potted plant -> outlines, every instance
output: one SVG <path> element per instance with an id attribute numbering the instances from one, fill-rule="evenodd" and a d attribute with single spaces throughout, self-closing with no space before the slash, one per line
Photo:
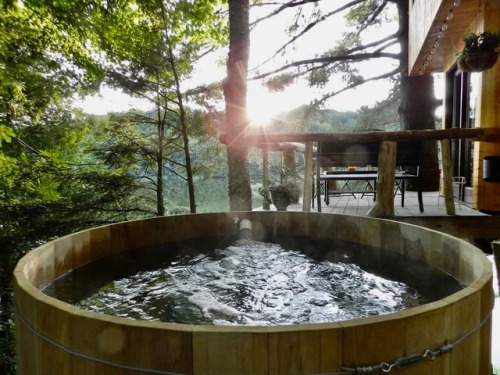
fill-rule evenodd
<path id="1" fill-rule="evenodd" d="M 458 53 L 457 64 L 459 69 L 466 72 L 480 72 L 490 68 L 495 64 L 498 58 L 500 47 L 500 32 L 493 33 L 491 32 L 482 32 L 480 33 L 466 33 L 462 38 L 464 46 L 461 52 Z"/>
<path id="2" fill-rule="evenodd" d="M 300 197 L 302 193 L 299 183 L 300 177 L 298 176 L 294 167 L 281 167 L 277 175 L 270 179 L 265 186 L 262 186 L 259 190 L 260 195 L 269 203 L 274 205 L 278 211 L 287 211 L 287 208 L 290 204 L 299 202 Z"/>

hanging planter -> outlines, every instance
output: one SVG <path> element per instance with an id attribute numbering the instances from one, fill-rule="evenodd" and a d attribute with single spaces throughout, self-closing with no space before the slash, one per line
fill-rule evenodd
<path id="1" fill-rule="evenodd" d="M 480 72 L 488 69 L 494 66 L 498 59 L 500 46 L 500 32 L 495 33 L 485 32 L 476 34 L 472 33 L 468 33 L 463 36 L 464 47 L 457 57 L 457 65 L 459 69 L 465 72 Z"/>
<path id="2" fill-rule="evenodd" d="M 473 54 L 458 57 L 457 61 L 457 65 L 460 70 L 466 72 L 480 72 L 489 69 L 494 66 L 498 59 L 499 53 L 494 51 L 488 52 L 480 52 Z"/>

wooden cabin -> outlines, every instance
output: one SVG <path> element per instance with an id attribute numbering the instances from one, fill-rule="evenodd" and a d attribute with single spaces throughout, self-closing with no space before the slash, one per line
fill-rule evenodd
<path id="1" fill-rule="evenodd" d="M 443 129 L 460 128 L 500 128 L 500 60 L 490 69 L 475 73 L 463 72 L 457 68 L 456 53 L 460 49 L 462 36 L 467 32 L 500 32 L 500 0 L 409 0 L 409 76 L 423 76 L 435 73 L 444 73 L 445 81 L 443 96 Z M 452 176 L 465 177 L 465 200 L 478 210 L 493 213 L 500 213 L 500 143 L 490 142 L 475 142 L 465 139 L 457 139 L 451 141 Z M 483 163 L 488 171 L 495 174 L 494 178 L 484 179 Z"/>
<path id="2" fill-rule="evenodd" d="M 476 233 L 471 238 L 488 238 L 497 237 L 500 208 L 500 61 L 488 70 L 475 73 L 463 72 L 457 68 L 456 55 L 460 48 L 462 37 L 467 32 L 498 32 L 500 28 L 500 0 L 409 0 L 408 76 L 416 80 L 424 80 L 434 73 L 444 74 L 443 96 L 443 129 L 434 130 L 428 129 L 387 132 L 308 134 L 269 134 L 247 135 L 248 144 L 268 145 L 281 142 L 297 142 L 305 144 L 305 157 L 306 163 L 304 188 L 303 211 L 310 211 L 312 185 L 309 180 L 313 174 L 313 148 L 321 142 L 371 142 L 392 143 L 411 140 L 415 141 L 432 140 L 439 141 L 441 150 L 441 188 L 445 198 L 447 215 L 455 215 L 452 182 L 457 177 L 465 181 L 464 200 L 475 209 L 495 215 L 489 218 L 495 230 L 486 232 L 482 229 L 489 226 L 483 223 L 476 226 Z M 379 190 L 393 192 L 394 182 L 389 177 L 391 172 L 378 170 Z M 374 212 L 373 216 L 392 216 L 394 202 L 391 195 L 386 199 L 376 199 L 385 208 L 380 212 Z M 485 178 L 486 169 L 494 175 Z M 387 159 L 378 165 L 390 165 Z M 488 168 L 484 168 L 485 159 L 489 163 Z M 384 181 L 384 187 L 379 181 Z"/>

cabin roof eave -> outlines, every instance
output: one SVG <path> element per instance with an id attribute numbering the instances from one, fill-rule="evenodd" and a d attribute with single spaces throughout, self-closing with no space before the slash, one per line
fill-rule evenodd
<path id="1" fill-rule="evenodd" d="M 480 12 L 477 1 L 464 0 L 460 1 L 454 0 L 443 0 L 437 10 L 420 48 L 416 54 L 417 56 L 409 71 L 409 75 L 422 75 L 446 71 L 448 68 L 447 62 L 450 56 L 454 56 L 460 48 L 460 41 L 463 35 Z M 411 33 L 416 32 L 420 26 L 416 15 L 410 14 L 410 44 L 412 40 Z"/>

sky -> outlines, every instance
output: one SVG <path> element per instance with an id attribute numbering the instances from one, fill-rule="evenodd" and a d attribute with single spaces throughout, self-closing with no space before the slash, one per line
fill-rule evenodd
<path id="1" fill-rule="evenodd" d="M 258 66 L 270 56 L 287 41 L 288 37 L 284 31 L 297 12 L 293 8 L 278 18 L 274 17 L 270 20 L 266 21 L 252 32 L 250 66 Z M 322 23 L 309 31 L 305 37 L 297 42 L 293 51 L 286 50 L 293 54 L 293 60 L 308 59 L 316 57 L 336 45 L 337 41 L 342 39 L 344 33 L 347 29 L 344 19 L 344 14 L 340 14 L 334 18 Z M 278 95 L 268 95 L 265 89 L 256 85 L 249 89 L 248 104 L 250 117 L 253 110 L 265 103 L 273 103 L 280 111 L 293 109 L 303 104 L 307 104 L 314 98 L 320 97 L 320 90 L 311 88 L 303 83 L 289 87 L 286 93 Z M 342 111 L 354 111 L 364 105 L 372 105 L 385 98 L 392 85 L 386 82 L 366 83 L 355 90 L 350 90 L 335 97 L 326 104 L 326 108 Z M 378 74 L 381 70 L 387 70 L 387 61 L 381 64 L 371 62 L 361 63 L 360 68 L 367 77 Z M 397 22 L 390 24 L 385 24 L 379 29 L 380 34 L 374 35 L 375 39 L 397 30 Z M 340 6 L 341 1 L 322 2 L 322 11 L 324 15 Z M 260 71 L 266 71 L 281 66 L 286 60 L 277 58 Z M 342 82 L 333 75 L 327 88 L 335 90 L 343 86 Z M 364 42 L 370 42 L 366 38 Z"/>
<path id="2" fill-rule="evenodd" d="M 254 82 L 249 82 L 247 98 L 248 112 L 250 118 L 255 121 L 264 122 L 275 114 L 290 110 L 304 104 L 308 104 L 313 98 L 318 96 L 318 90 L 309 88 L 303 83 L 290 86 L 286 91 L 278 93 L 271 93 L 265 88 Z M 251 35 L 250 58 L 249 65 L 250 69 L 249 76 L 253 74 L 253 67 L 259 66 L 265 61 L 288 39 L 285 30 L 297 11 L 293 9 L 269 20 L 263 22 L 253 29 Z M 334 22 L 327 22 L 309 32 L 307 38 L 297 43 L 294 49 L 286 51 L 292 54 L 294 60 L 314 57 L 329 48 L 334 46 L 337 40 L 342 37 L 345 26 L 342 16 L 337 16 Z M 76 102 L 74 106 L 88 113 L 99 114 L 114 112 L 126 111 L 132 108 L 146 110 L 152 108 L 148 102 L 131 98 L 121 92 L 103 86 L 99 95 L 90 96 Z M 363 106 L 370 106 L 384 99 L 392 85 L 387 82 L 378 81 L 365 84 L 355 90 L 350 90 L 335 97 L 328 102 L 325 107 L 341 111 L 354 111 Z M 223 49 L 217 54 L 206 58 L 195 70 L 191 83 L 209 83 L 222 80 L 225 76 L 225 66 L 219 62 L 224 61 L 227 54 L 227 49 Z M 382 70 L 387 70 L 388 61 L 377 63 L 372 62 L 362 64 L 363 71 L 368 76 L 375 75 Z M 268 71 L 284 63 L 285 57 L 277 57 L 260 68 L 260 72 Z M 380 30 L 380 34 L 376 33 L 371 37 L 378 38 L 397 27 L 396 23 L 387 23 Z M 339 1 L 324 2 L 322 11 L 326 12 L 339 6 Z M 341 87 L 342 83 L 333 77 L 329 83 L 330 88 Z M 270 11 L 263 8 L 259 11 L 252 14 L 253 19 Z"/>

